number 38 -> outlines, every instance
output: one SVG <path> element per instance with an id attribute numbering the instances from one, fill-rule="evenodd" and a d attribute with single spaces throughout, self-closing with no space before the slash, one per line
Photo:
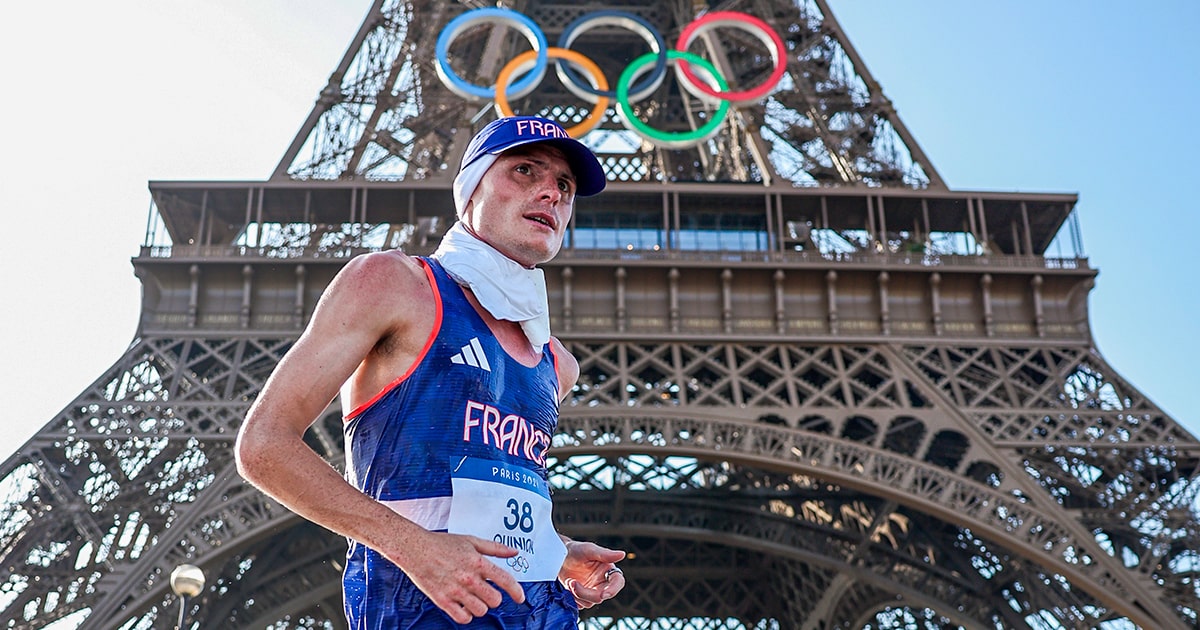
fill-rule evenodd
<path id="1" fill-rule="evenodd" d="M 531 505 L 527 502 L 519 502 L 515 499 L 510 498 L 505 506 L 511 511 L 504 519 L 504 526 L 510 530 L 519 529 L 523 532 L 528 533 L 533 530 L 534 525 Z"/>

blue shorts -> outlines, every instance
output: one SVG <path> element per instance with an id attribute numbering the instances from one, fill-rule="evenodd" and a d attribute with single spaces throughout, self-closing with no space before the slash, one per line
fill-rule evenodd
<path id="1" fill-rule="evenodd" d="M 465 625 L 456 624 L 446 613 L 435 606 L 428 598 L 424 598 L 426 604 L 414 615 L 404 613 L 388 623 L 386 627 L 407 630 L 447 630 L 464 628 L 484 630 L 554 630 L 573 629 L 578 627 L 578 611 L 573 596 L 555 582 L 523 583 L 526 592 L 527 604 L 516 604 L 505 592 L 503 604 Z M 558 587 L 566 596 L 566 602 L 559 597 L 549 597 L 551 587 Z"/>
<path id="2" fill-rule="evenodd" d="M 366 581 L 345 579 L 343 584 L 347 619 L 352 630 L 437 630 L 462 628 L 496 630 L 560 630 L 578 627 L 578 606 L 572 594 L 557 581 L 522 583 L 527 601 L 517 605 L 506 592 L 500 591 L 503 602 L 484 616 L 464 625 L 457 624 L 412 583 L 398 567 L 368 550 Z"/>

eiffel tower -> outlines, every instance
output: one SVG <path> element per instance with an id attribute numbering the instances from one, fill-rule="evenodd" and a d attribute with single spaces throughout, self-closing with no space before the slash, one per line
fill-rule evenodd
<path id="1" fill-rule="evenodd" d="M 569 47 L 595 61 L 612 85 L 632 60 L 719 10 L 754 16 L 782 39 L 777 51 L 761 29 L 727 24 L 700 32 L 687 48 L 713 67 L 700 81 L 745 90 L 779 79 L 772 90 L 722 111 L 671 72 L 644 97 L 590 107 L 567 78 L 548 76 L 508 107 L 594 128 L 581 138 L 597 151 L 611 181 L 605 194 L 580 201 L 562 253 L 546 267 L 554 330 L 581 362 L 580 382 L 564 406 L 550 461 L 558 524 L 564 533 L 631 551 L 622 596 L 582 613 L 588 629 L 1191 628 L 1200 623 L 1200 443 L 1114 371 L 1095 348 L 1086 303 L 1096 272 L 1081 254 L 1048 257 L 1051 242 L 1078 244 L 1074 195 L 961 192 L 949 188 L 905 128 L 823 0 L 516 2 L 506 3 L 554 42 L 567 30 L 580 33 Z M 3 628 L 166 628 L 183 612 L 190 628 L 344 628 L 339 591 L 345 541 L 298 518 L 242 481 L 234 469 L 231 440 L 271 369 L 298 336 L 328 280 L 354 254 L 391 248 L 426 255 L 453 217 L 449 191 L 456 164 L 473 132 L 499 114 L 491 99 L 461 95 L 441 64 L 466 83 L 489 85 L 529 46 L 530 33 L 485 21 L 459 30 L 442 55 L 437 44 L 446 27 L 483 3 L 377 0 L 296 137 L 268 181 L 153 182 L 150 230 L 134 265 L 144 289 L 138 333 L 125 354 L 0 467 L 0 620 Z M 336 466 L 343 461 L 340 410 L 335 402 L 308 432 L 307 443 Z M 201 566 L 208 578 L 201 594 L 179 601 L 167 577 L 182 562 Z M 597 11 L 620 11 L 622 20 L 599 21 Z"/>

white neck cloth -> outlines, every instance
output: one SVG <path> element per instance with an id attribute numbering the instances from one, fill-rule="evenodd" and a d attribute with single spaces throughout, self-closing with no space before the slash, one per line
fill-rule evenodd
<path id="1" fill-rule="evenodd" d="M 467 231 L 461 222 L 456 222 L 446 233 L 437 249 L 432 255 L 455 281 L 471 290 L 483 308 L 497 319 L 517 322 L 534 348 L 541 349 L 550 339 L 549 315 L 544 274 L 540 268 L 525 268 Z"/>

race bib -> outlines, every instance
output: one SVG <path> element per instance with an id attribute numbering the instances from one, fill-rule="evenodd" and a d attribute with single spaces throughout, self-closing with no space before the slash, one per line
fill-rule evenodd
<path id="1" fill-rule="evenodd" d="M 556 580 L 566 555 L 566 548 L 554 528 L 551 520 L 552 504 L 547 483 L 534 472 L 501 462 L 467 458 L 452 474 L 453 493 L 447 529 L 450 533 L 471 535 L 500 543 L 517 550 L 518 554 L 511 558 L 487 557 L 521 582 Z"/>

